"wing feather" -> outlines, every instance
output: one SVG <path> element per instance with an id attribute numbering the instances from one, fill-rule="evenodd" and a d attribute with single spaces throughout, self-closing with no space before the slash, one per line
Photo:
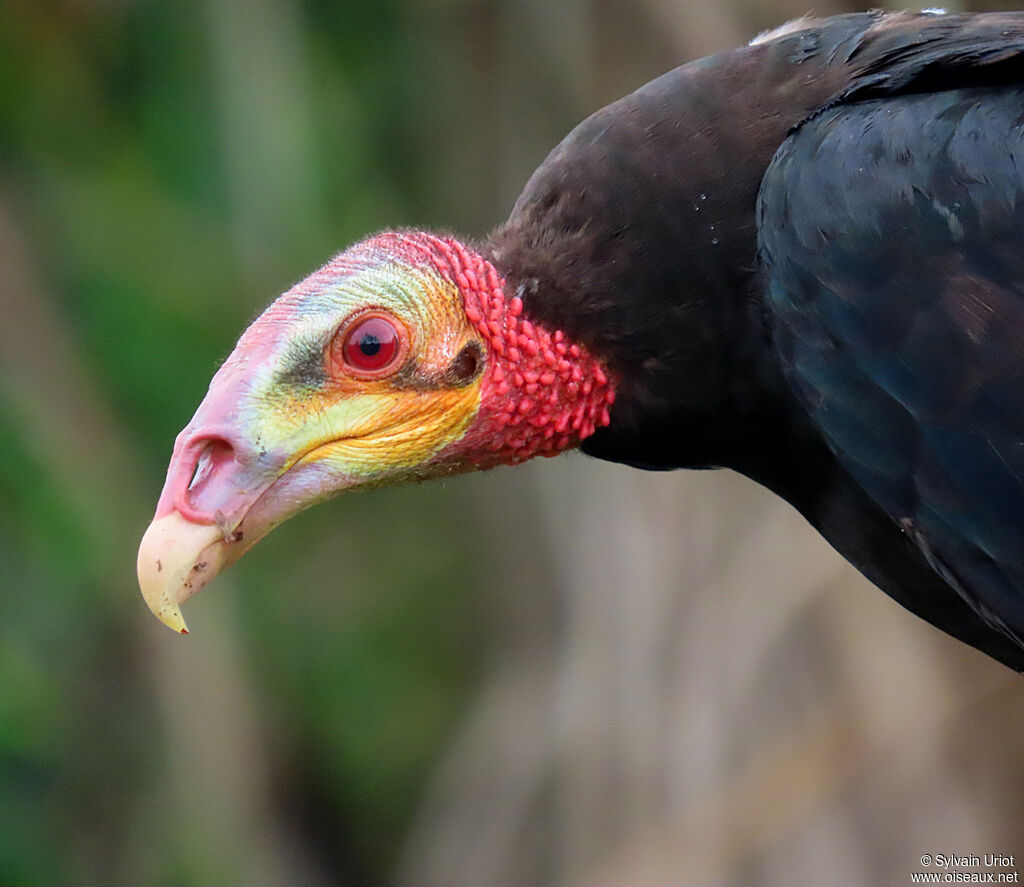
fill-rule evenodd
<path id="1" fill-rule="evenodd" d="M 836 105 L 804 123 L 779 150 L 763 182 L 759 200 L 759 240 L 767 301 L 774 316 L 775 341 L 796 393 L 835 454 L 868 493 L 915 540 L 938 573 L 991 625 L 1024 645 L 1024 89 L 1013 86 L 961 89 Z"/>

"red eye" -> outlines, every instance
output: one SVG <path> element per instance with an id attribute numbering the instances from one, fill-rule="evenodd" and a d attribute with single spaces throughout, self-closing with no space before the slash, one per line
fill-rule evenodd
<path id="1" fill-rule="evenodd" d="M 360 374 L 375 376 L 384 374 L 396 364 L 403 350 L 401 335 L 397 323 L 384 315 L 374 314 L 357 320 L 345 333 L 342 348 L 342 357 L 345 365 Z"/>

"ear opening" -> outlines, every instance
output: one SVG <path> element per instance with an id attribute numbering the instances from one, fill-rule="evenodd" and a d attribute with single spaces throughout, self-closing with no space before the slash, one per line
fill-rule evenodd
<path id="1" fill-rule="evenodd" d="M 483 363 L 483 352 L 480 344 L 474 340 L 465 345 L 453 360 L 445 374 L 447 379 L 454 385 L 461 386 L 469 384 L 480 374 Z"/>

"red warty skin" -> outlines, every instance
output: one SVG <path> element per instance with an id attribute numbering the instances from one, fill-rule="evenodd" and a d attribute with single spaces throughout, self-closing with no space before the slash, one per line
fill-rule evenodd
<path id="1" fill-rule="evenodd" d="M 603 366 L 580 345 L 569 341 L 561 330 L 550 331 L 524 317 L 522 298 L 507 292 L 507 283 L 491 263 L 456 239 L 424 233 L 385 233 L 366 241 L 366 246 L 383 249 L 391 254 L 429 262 L 439 273 L 459 288 L 467 316 L 484 341 L 487 352 L 487 366 L 482 380 L 480 413 L 465 438 L 453 445 L 478 469 L 503 464 L 517 464 L 538 455 L 552 456 L 576 446 L 600 427 L 610 424 L 609 407 L 615 402 L 615 388 Z"/>

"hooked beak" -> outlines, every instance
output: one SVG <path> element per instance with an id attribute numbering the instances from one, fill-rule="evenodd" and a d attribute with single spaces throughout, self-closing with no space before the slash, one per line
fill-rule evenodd
<path id="1" fill-rule="evenodd" d="M 345 482 L 336 471 L 330 474 L 316 458 L 316 440 L 275 438 L 275 444 L 267 443 L 270 427 L 247 395 L 251 385 L 244 368 L 246 359 L 232 357 L 214 378 L 208 393 L 189 425 L 178 435 L 154 518 L 141 541 L 136 565 L 142 594 L 152 613 L 176 632 L 188 633 L 179 607 L 284 520 L 324 497 L 328 486 L 336 489 Z"/>
<path id="2" fill-rule="evenodd" d="M 229 546 L 216 526 L 189 523 L 176 510 L 153 520 L 142 539 L 138 555 L 137 567 L 139 583 L 145 600 L 153 614 L 174 631 L 189 634 L 180 610 L 180 604 L 207 584 L 225 565 Z"/>
<path id="3" fill-rule="evenodd" d="M 249 458 L 242 447 L 232 445 L 229 439 L 206 428 L 195 429 L 196 419 L 178 437 L 156 513 L 140 544 L 137 563 L 138 578 L 143 596 L 152 613 L 173 630 L 188 634 L 179 605 L 208 584 L 219 573 L 249 549 L 288 514 L 274 515 L 274 509 L 262 507 L 262 501 L 282 472 L 276 471 L 256 458 Z M 205 412 L 201 406 L 197 419 Z"/>

